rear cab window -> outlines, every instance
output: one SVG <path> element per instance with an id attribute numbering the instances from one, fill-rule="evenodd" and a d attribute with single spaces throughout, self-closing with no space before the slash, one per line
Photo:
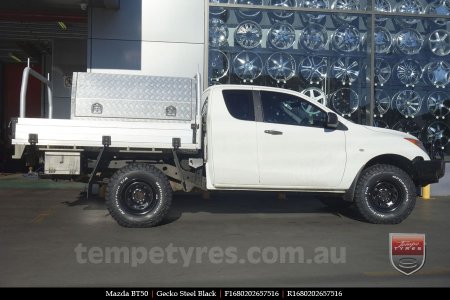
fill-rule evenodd
<path id="1" fill-rule="evenodd" d="M 253 95 L 252 90 L 223 90 L 223 95 L 224 99 L 227 109 L 231 116 L 237 119 L 247 121 L 255 121 L 255 114 L 253 100 Z"/>

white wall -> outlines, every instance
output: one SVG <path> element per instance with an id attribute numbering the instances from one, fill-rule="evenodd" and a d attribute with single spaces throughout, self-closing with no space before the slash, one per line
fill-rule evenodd
<path id="1" fill-rule="evenodd" d="M 91 9 L 89 19 L 88 72 L 102 72 L 191 77 L 199 70 L 202 74 L 203 68 L 205 45 L 205 0 L 128 0 L 120 1 L 120 10 L 110 10 L 98 8 Z"/>

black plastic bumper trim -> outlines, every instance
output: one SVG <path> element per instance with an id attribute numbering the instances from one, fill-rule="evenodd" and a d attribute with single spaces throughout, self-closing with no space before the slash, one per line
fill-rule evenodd
<path id="1" fill-rule="evenodd" d="M 415 174 L 415 181 L 421 185 L 425 185 L 438 182 L 440 178 L 444 177 L 445 171 L 445 161 L 441 160 L 428 160 L 426 161 L 414 161 L 413 166 Z"/>

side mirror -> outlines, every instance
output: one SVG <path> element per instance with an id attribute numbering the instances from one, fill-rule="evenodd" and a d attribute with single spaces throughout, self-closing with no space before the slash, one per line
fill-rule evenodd
<path id="1" fill-rule="evenodd" d="M 335 113 L 331 112 L 329 112 L 327 113 L 326 128 L 330 128 L 334 129 L 338 127 L 339 123 L 338 117 Z"/>

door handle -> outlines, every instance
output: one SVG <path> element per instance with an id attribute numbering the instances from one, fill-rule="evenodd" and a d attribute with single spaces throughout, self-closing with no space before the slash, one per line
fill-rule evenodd
<path id="1" fill-rule="evenodd" d="M 282 135 L 283 133 L 284 132 L 273 130 L 266 130 L 264 131 L 266 134 L 277 135 Z"/>

